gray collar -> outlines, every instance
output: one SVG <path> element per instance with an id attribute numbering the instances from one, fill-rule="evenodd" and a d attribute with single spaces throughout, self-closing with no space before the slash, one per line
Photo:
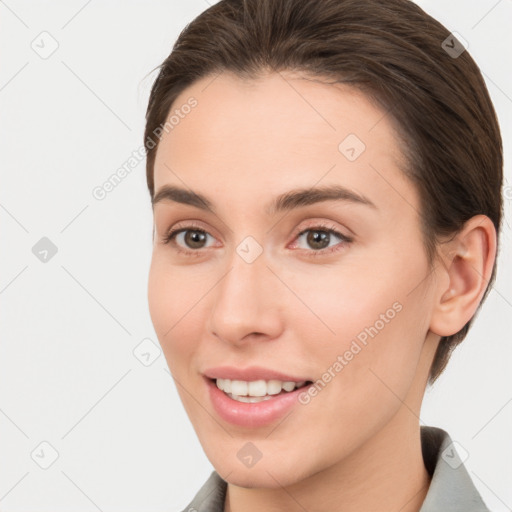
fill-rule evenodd
<path id="1" fill-rule="evenodd" d="M 420 426 L 421 436 L 422 453 L 426 469 L 432 477 L 429 489 L 419 512 L 490 512 L 474 485 L 447 432 L 440 428 L 429 426 Z M 192 510 L 199 512 L 223 512 L 227 486 L 227 482 L 223 480 L 217 472 L 214 470 L 190 503 L 182 512 L 188 512 Z"/>
<path id="2" fill-rule="evenodd" d="M 448 433 L 440 428 L 428 426 L 421 426 L 421 440 L 424 463 L 432 478 L 429 489 L 419 512 L 430 512 L 445 511 L 456 512 L 460 511 L 471 512 L 490 512 L 473 483 Z"/>

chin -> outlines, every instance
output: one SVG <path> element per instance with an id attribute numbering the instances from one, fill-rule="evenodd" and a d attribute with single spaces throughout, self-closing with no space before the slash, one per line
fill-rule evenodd
<path id="1" fill-rule="evenodd" d="M 258 469 L 254 468 L 242 469 L 238 468 L 227 474 L 225 479 L 232 485 L 245 488 L 259 488 L 276 489 L 292 485 L 301 480 L 291 475 L 285 475 L 285 471 L 281 472 L 276 467 L 268 471 L 262 468 Z"/>
<path id="2" fill-rule="evenodd" d="M 296 467 L 290 468 L 288 463 L 284 463 L 284 461 L 276 460 L 270 457 L 264 462 L 263 458 L 251 467 L 246 467 L 238 459 L 233 463 L 227 463 L 225 456 L 218 460 L 210 460 L 210 461 L 219 475 L 228 482 L 233 485 L 246 488 L 259 488 L 276 489 L 298 483 L 309 475 L 301 468 Z"/>

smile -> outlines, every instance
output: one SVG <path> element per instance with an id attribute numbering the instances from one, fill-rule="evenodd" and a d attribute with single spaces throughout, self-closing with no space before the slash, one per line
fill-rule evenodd
<path id="1" fill-rule="evenodd" d="M 214 379 L 218 389 L 225 392 L 231 399 L 241 402 L 250 403 L 255 403 L 271 399 L 275 396 L 280 394 L 292 392 L 296 389 L 303 387 L 309 381 L 292 382 L 294 381 L 268 380 L 261 380 L 248 381 L 224 379 Z"/>
<path id="2" fill-rule="evenodd" d="M 299 395 L 305 392 L 313 381 L 298 381 L 262 380 L 248 381 L 214 378 L 204 378 L 206 385 L 210 403 L 218 416 L 231 424 L 249 428 L 263 427 L 280 420 L 295 407 L 300 404 Z"/>

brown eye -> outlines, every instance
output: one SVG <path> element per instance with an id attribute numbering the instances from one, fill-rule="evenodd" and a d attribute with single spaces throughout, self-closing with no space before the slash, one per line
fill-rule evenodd
<path id="1" fill-rule="evenodd" d="M 351 243 L 355 240 L 351 237 L 343 234 L 331 223 L 325 223 L 321 222 L 318 224 L 311 224 L 308 228 L 298 232 L 295 236 L 292 246 L 293 249 L 299 249 L 309 257 L 318 257 L 327 256 L 336 252 L 346 250 Z"/>
<path id="2" fill-rule="evenodd" d="M 192 250 L 196 250 L 204 248 L 206 243 L 207 237 L 209 234 L 204 230 L 196 228 L 184 228 L 172 230 L 164 237 L 163 242 L 164 244 L 173 243 L 183 250 L 191 249 Z"/>
<path id="3" fill-rule="evenodd" d="M 351 242 L 352 240 L 335 230 L 319 226 L 304 230 L 297 235 L 298 241 L 306 235 L 305 240 L 307 247 L 301 247 L 305 249 L 313 249 L 313 252 L 320 252 L 326 250 L 329 252 L 329 250 L 337 245 L 344 245 Z M 338 239 L 340 243 L 329 246 L 333 240 Z"/>
<path id="4" fill-rule="evenodd" d="M 186 230 L 185 232 L 184 241 L 187 247 L 195 249 L 203 248 L 206 240 L 206 232 L 197 230 Z"/>
<path id="5" fill-rule="evenodd" d="M 308 230 L 309 232 L 306 238 L 307 242 L 309 246 L 315 249 L 322 249 L 328 246 L 329 244 L 331 233 L 325 231 L 319 230 Z"/>

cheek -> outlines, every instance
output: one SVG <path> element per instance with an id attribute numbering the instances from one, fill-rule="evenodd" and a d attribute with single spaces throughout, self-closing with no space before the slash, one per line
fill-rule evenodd
<path id="1" fill-rule="evenodd" d="M 204 319 L 200 319 L 202 302 L 198 302 L 205 293 L 204 286 L 194 280 L 190 274 L 179 269 L 173 269 L 160 254 L 153 254 L 148 280 L 148 302 L 151 319 L 169 369 L 182 404 L 195 429 L 204 429 L 209 419 L 204 417 L 204 407 L 198 405 L 201 396 L 196 391 L 199 384 L 196 368 L 194 364 L 194 356 L 198 351 L 198 347 L 201 336 L 200 330 Z"/>
<path id="2" fill-rule="evenodd" d="M 166 274 L 164 265 L 161 264 L 157 255 L 153 253 L 148 280 L 148 306 L 152 322 L 156 332 L 161 342 L 163 342 L 165 333 L 172 327 L 172 313 L 175 309 L 175 298 L 172 293 L 173 287 L 169 287 L 169 280 Z"/>
<path id="3" fill-rule="evenodd" d="M 200 308 L 196 306 L 201 296 L 202 287 L 186 278 L 182 272 L 175 271 L 157 254 L 153 254 L 148 280 L 148 304 L 151 320 L 170 369 L 173 375 L 177 376 L 190 366 L 187 361 L 192 355 L 195 347 L 193 340 L 200 340 L 199 336 L 195 331 L 201 325 L 197 315 Z"/>
<path id="4" fill-rule="evenodd" d="M 319 269 L 315 274 L 294 281 L 294 290 L 307 304 L 309 311 L 305 308 L 295 308 L 293 322 L 296 327 L 297 335 L 308 347 L 308 359 L 324 381 L 337 381 L 338 393 L 349 394 L 357 389 L 358 393 L 366 391 L 374 396 L 393 395 L 389 388 L 400 396 L 404 396 L 413 379 L 427 330 L 428 311 L 426 305 L 428 298 L 421 286 L 417 287 L 428 271 L 421 252 L 415 257 L 408 253 L 408 259 L 400 258 L 388 250 L 389 257 L 371 261 L 361 259 L 338 269 L 325 267 Z M 371 395 L 364 399 L 372 401 Z M 379 255 L 386 254 L 384 250 Z"/>

